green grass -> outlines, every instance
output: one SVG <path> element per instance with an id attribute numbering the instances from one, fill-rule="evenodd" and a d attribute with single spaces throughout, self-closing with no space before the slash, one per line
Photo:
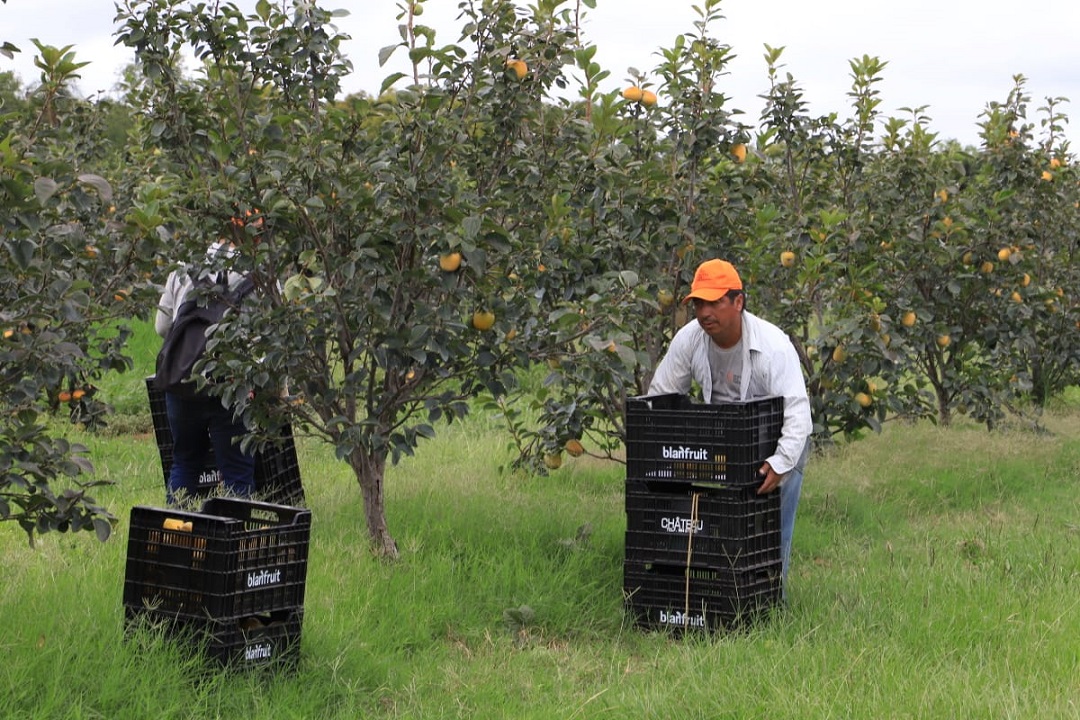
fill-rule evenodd
<path id="1" fill-rule="evenodd" d="M 1072 401 L 1044 418 L 1051 433 L 988 432 L 973 426 L 890 425 L 885 432 L 811 461 L 796 533 L 788 607 L 764 624 L 743 632 L 680 639 L 632 628 L 622 611 L 623 490 L 621 468 L 580 457 L 546 479 L 498 474 L 509 455 L 498 423 L 477 416 L 450 427 L 387 475 L 388 520 L 403 555 L 395 564 L 375 559 L 368 550 L 356 482 L 327 448 L 300 442 L 300 462 L 313 519 L 300 666 L 294 675 L 208 673 L 185 647 L 145 632 L 125 641 L 121 607 L 129 508 L 136 504 L 162 504 L 162 481 L 153 436 L 84 436 L 100 475 L 116 483 L 97 494 L 122 520 L 110 542 L 101 545 L 89 536 L 46 535 L 32 551 L 17 526 L 0 526 L 0 553 L 3 558 L 0 705 L 1 718 L 756 718 L 1077 718 L 1080 714 L 1080 413 Z M 525 605 L 536 613 L 526 627 L 508 628 L 503 611 Z M 123 376 L 138 395 L 144 373 Z"/>

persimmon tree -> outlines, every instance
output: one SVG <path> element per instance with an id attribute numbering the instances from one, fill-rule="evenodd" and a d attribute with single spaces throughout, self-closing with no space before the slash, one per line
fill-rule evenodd
<path id="1" fill-rule="evenodd" d="M 94 381 L 103 374 L 132 366 L 123 349 L 130 332 L 128 321 L 154 302 L 156 292 L 148 279 L 161 245 L 147 195 L 137 199 L 127 193 L 138 186 L 99 174 L 112 164 L 100 132 L 105 116 L 96 104 L 72 97 L 70 87 L 82 66 L 72 50 L 36 43 L 40 82 L 6 115 L 0 151 L 0 288 L 0 521 L 17 521 L 32 541 L 44 532 L 93 530 L 101 540 L 108 539 L 114 517 L 90 493 L 103 482 L 94 478 L 86 447 L 68 440 L 53 416 L 60 411 L 89 426 L 101 423 L 106 407 L 96 398 Z"/>
<path id="2" fill-rule="evenodd" d="M 169 0 L 126 2 L 121 39 L 138 51 L 146 82 L 144 143 L 160 148 L 176 190 L 175 234 L 189 257 L 202 252 L 210 229 L 238 210 L 258 210 L 263 224 L 250 224 L 237 239 L 236 267 L 253 273 L 259 289 L 256 309 L 218 327 L 203 368 L 225 378 L 212 391 L 240 404 L 247 416 L 270 435 L 284 421 L 330 442 L 352 470 L 360 487 L 368 533 L 376 550 L 392 557 L 398 550 L 385 518 L 384 480 L 387 464 L 410 454 L 438 425 L 463 416 L 478 393 L 502 396 L 536 345 L 537 309 L 542 300 L 541 213 L 522 200 L 561 167 L 550 163 L 544 94 L 561 76 L 574 36 L 556 2 L 542 2 L 525 16 L 510 2 L 485 3 L 483 12 L 467 8 L 463 45 L 435 46 L 433 32 L 416 22 L 415 2 L 402 5 L 403 28 L 416 83 L 372 97 L 340 98 L 339 81 L 348 70 L 330 12 L 305 3 L 287 14 L 263 1 L 250 16 L 227 4 L 215 9 Z M 188 47 L 202 64 L 191 80 L 179 72 L 175 60 Z"/>

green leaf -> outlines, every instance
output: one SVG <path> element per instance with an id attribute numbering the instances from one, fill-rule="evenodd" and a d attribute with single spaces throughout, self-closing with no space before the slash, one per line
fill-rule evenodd
<path id="1" fill-rule="evenodd" d="M 406 77 L 405 73 L 397 72 L 386 77 L 383 81 L 380 87 L 380 94 L 385 93 L 387 89 L 403 77 Z"/>
<path id="2" fill-rule="evenodd" d="M 91 186 L 96 189 L 100 197 L 106 201 L 110 201 L 113 196 L 111 185 L 101 176 L 94 174 L 82 174 L 78 176 L 78 180 L 83 183 Z"/>
<path id="3" fill-rule="evenodd" d="M 467 217 L 462 221 L 462 228 L 464 232 L 464 239 L 471 241 L 475 240 L 481 228 L 483 221 L 481 217 L 474 215 Z"/>
<path id="4" fill-rule="evenodd" d="M 19 238 L 11 241 L 9 245 L 11 257 L 21 270 L 26 270 L 31 266 L 36 246 L 34 242 L 27 238 Z"/>
<path id="5" fill-rule="evenodd" d="M 34 190 L 39 202 L 43 205 L 57 192 L 58 186 L 56 182 L 50 178 L 46 178 L 42 177 L 35 180 L 34 185 Z"/>
<path id="6" fill-rule="evenodd" d="M 401 46 L 401 43 L 393 45 L 387 46 L 380 49 L 378 53 L 379 66 L 382 67 L 386 63 L 397 48 Z"/>
<path id="7" fill-rule="evenodd" d="M 111 534 L 112 526 L 108 521 L 100 518 L 94 518 L 93 523 L 96 535 L 100 542 L 104 542 L 108 540 Z"/>

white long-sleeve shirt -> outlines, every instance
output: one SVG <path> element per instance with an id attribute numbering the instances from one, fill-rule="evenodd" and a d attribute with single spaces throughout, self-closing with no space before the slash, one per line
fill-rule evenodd
<path id="1" fill-rule="evenodd" d="M 784 398 L 784 419 L 776 453 L 766 459 L 775 472 L 783 475 L 796 468 L 803 469 L 808 458 L 812 425 L 810 405 L 799 359 L 794 347 L 787 335 L 775 325 L 744 311 L 742 315 L 742 372 L 740 395 L 742 401 L 779 396 Z M 714 342 L 694 319 L 681 328 L 673 338 L 667 352 L 655 370 L 649 389 L 649 395 L 673 393 L 689 394 L 693 380 L 699 383 L 705 403 L 712 397 L 712 374 L 709 362 L 709 344 Z"/>
<path id="2" fill-rule="evenodd" d="M 180 307 L 188 297 L 194 285 L 188 266 L 183 266 L 170 273 L 167 279 L 159 302 L 155 319 L 155 331 L 163 338 L 167 335 L 175 319 Z M 206 265 L 210 265 L 220 253 L 226 258 L 236 252 L 227 241 L 216 241 L 208 248 L 205 258 Z M 244 274 L 229 270 L 228 275 L 229 288 L 234 289 L 244 280 Z"/>

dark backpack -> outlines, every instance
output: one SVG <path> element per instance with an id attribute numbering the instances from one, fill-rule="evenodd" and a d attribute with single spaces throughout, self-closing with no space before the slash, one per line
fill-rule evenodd
<path id="1" fill-rule="evenodd" d="M 204 277 L 197 279 L 191 297 L 181 304 L 171 327 L 158 354 L 153 384 L 156 389 L 182 395 L 190 396 L 196 394 L 197 384 L 190 379 L 196 362 L 205 352 L 209 329 L 221 321 L 226 311 L 239 307 L 244 298 L 254 290 L 254 281 L 246 275 L 236 288 L 229 289 L 227 275 L 223 270 L 216 279 Z"/>

